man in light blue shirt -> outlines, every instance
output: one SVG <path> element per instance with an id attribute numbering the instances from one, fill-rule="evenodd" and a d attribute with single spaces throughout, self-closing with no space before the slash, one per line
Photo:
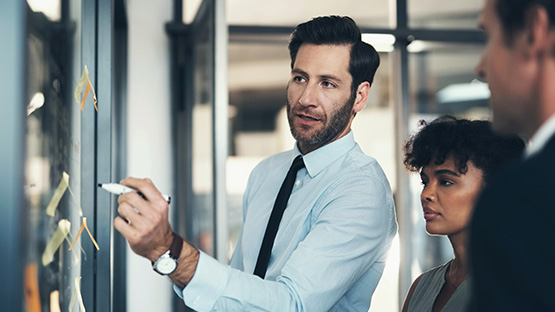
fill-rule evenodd
<path id="1" fill-rule="evenodd" d="M 360 31 L 353 20 L 347 17 L 330 16 L 317 18 L 297 26 L 289 45 L 291 60 L 291 76 L 287 91 L 287 113 L 291 131 L 297 142 L 293 149 L 265 159 L 252 171 L 244 198 L 244 225 L 230 265 L 223 264 L 193 247 L 173 233 L 167 219 L 167 204 L 149 180 L 127 178 L 121 183 L 139 189 L 145 198 L 131 193 L 120 196 L 119 216 L 113 224 L 126 238 L 135 252 L 151 260 L 156 271 L 169 276 L 175 283 L 175 291 L 191 309 L 203 311 L 368 311 L 372 295 L 383 272 L 387 252 L 397 229 L 392 194 L 386 177 L 376 160 L 361 151 L 350 129 L 353 118 L 366 104 L 371 83 L 379 63 L 379 56 L 372 46 L 361 41 Z M 299 170 L 276 236 L 264 279 L 253 274 L 264 235 L 277 193 L 292 162 L 300 154 L 306 166 Z"/>

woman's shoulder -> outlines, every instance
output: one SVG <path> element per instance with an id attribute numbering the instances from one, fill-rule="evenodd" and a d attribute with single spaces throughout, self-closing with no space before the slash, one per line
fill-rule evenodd
<path id="1" fill-rule="evenodd" d="M 402 310 L 403 312 L 408 311 L 409 305 L 414 299 L 414 302 L 410 306 L 419 305 L 430 305 L 426 302 L 436 298 L 437 294 L 444 282 L 445 272 L 449 265 L 450 261 L 443 264 L 432 268 L 422 273 L 412 284 L 407 294 L 404 305 Z"/>
<path id="2" fill-rule="evenodd" d="M 439 279 L 444 280 L 445 273 L 447 269 L 448 269 L 451 262 L 452 261 L 449 261 L 445 263 L 432 268 L 422 273 L 423 278 L 428 279 Z"/>

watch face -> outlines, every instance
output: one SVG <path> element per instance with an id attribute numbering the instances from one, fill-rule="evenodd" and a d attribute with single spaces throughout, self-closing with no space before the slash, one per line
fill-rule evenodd
<path id="1" fill-rule="evenodd" d="M 167 257 L 169 258 L 161 258 L 156 261 L 154 265 L 155 270 L 159 273 L 162 274 L 166 275 L 172 273 L 176 268 L 177 264 L 175 260 L 171 258 Z"/>

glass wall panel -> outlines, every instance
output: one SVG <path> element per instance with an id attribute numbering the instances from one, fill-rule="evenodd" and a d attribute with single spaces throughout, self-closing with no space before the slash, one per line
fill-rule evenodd
<path id="1" fill-rule="evenodd" d="M 207 10 L 199 14 L 205 13 L 196 28 L 194 52 L 194 99 L 192 123 L 192 183 L 193 209 L 189 212 L 193 215 L 188 219 L 189 237 L 193 244 L 208 254 L 214 255 L 213 245 L 214 239 L 214 225 L 213 172 L 214 168 L 213 163 L 213 105 L 214 101 L 213 78 L 214 55 L 213 50 L 214 41 L 213 32 L 213 14 Z"/>
<path id="2" fill-rule="evenodd" d="M 486 84 L 475 80 L 474 68 L 479 60 L 483 47 L 479 45 L 445 44 L 422 42 L 416 42 L 416 46 L 409 45 L 409 50 L 414 52 L 409 54 L 410 78 L 410 101 L 411 108 L 409 126 L 411 132 L 416 131 L 418 121 L 422 119 L 431 120 L 445 114 L 474 119 L 489 119 L 488 103 L 489 99 L 489 90 Z M 451 245 L 446 237 L 429 236 L 425 232 L 425 221 L 423 216 L 419 197 L 422 187 L 419 174 L 410 174 L 410 212 L 411 225 L 410 230 L 412 234 L 410 242 L 404 242 L 411 246 L 413 252 L 412 263 L 406 264 L 412 268 L 412 279 L 416 278 L 422 272 L 447 261 L 453 257 Z"/>
<path id="3" fill-rule="evenodd" d="M 414 41 L 408 47 L 409 52 L 410 76 L 411 110 L 412 114 L 437 114 L 470 115 L 478 117 L 487 117 L 489 93 L 487 85 L 476 80 L 474 69 L 478 62 L 483 49 L 482 45 L 437 43 L 418 41 Z"/>
<path id="4" fill-rule="evenodd" d="M 248 178 L 250 173 L 256 164 L 269 155 L 292 148 L 293 143 L 285 117 L 283 109 L 286 102 L 286 87 L 289 77 L 290 65 L 286 41 L 272 40 L 272 36 L 266 35 L 263 43 L 230 43 L 228 51 L 229 65 L 228 70 L 230 114 L 230 155 L 227 162 L 227 182 L 228 204 L 229 256 L 232 254 L 242 225 L 242 201 Z"/>
<path id="5" fill-rule="evenodd" d="M 259 0 L 228 0 L 226 4 L 227 6 L 227 20 L 230 25 L 249 25 L 272 26 L 283 26 L 292 27 L 313 17 L 324 15 L 346 15 L 352 17 L 360 27 L 378 27 L 385 28 L 390 27 L 390 22 L 389 18 L 390 10 L 390 1 L 386 0 L 368 0 L 364 1 L 354 0 L 344 0 L 339 2 L 331 1 L 305 0 L 306 1 L 285 0 L 281 1 Z"/>
<path id="6" fill-rule="evenodd" d="M 81 111 L 73 96 L 73 91 L 82 73 L 81 62 L 81 10 L 80 1 L 73 1 L 62 10 L 58 1 L 51 1 L 47 3 L 55 8 L 41 7 L 29 13 L 27 40 L 28 81 L 27 100 L 25 176 L 25 208 L 29 212 L 25 227 L 27 231 L 25 267 L 26 306 L 28 310 L 35 310 L 37 303 L 45 311 L 51 311 L 56 308 L 67 311 L 75 288 L 75 278 L 80 276 L 81 259 L 94 256 L 84 252 L 77 243 L 72 251 L 68 250 L 73 237 L 81 225 L 82 212 L 80 207 L 81 157 L 80 141 L 81 135 Z M 78 305 L 69 310 L 78 311 Z M 92 105 L 90 98 L 87 104 Z M 91 106 L 85 109 L 95 109 Z"/>
<path id="7" fill-rule="evenodd" d="M 483 4 L 483 0 L 451 1 L 429 0 L 407 0 L 407 4 L 409 27 L 414 28 L 455 29 L 477 29 L 478 16 Z"/>

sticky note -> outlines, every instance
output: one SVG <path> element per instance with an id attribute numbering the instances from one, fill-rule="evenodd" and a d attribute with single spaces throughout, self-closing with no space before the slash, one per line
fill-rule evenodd
<path id="1" fill-rule="evenodd" d="M 59 182 L 58 186 L 51 199 L 46 209 L 46 214 L 50 216 L 54 216 L 58 205 L 67 188 L 68 188 L 69 182 L 69 175 L 65 172 L 63 172 L 61 181 Z"/>
<path id="2" fill-rule="evenodd" d="M 44 267 L 51 263 L 53 259 L 55 254 L 67 235 L 70 231 L 71 224 L 67 219 L 63 219 L 59 221 L 58 226 L 56 230 L 48 242 L 42 256 L 42 263 Z"/>
<path id="3" fill-rule="evenodd" d="M 90 232 L 87 225 L 86 221 L 86 217 L 83 217 L 82 224 L 69 249 L 70 250 L 72 250 L 77 240 L 80 236 L 82 233 L 84 229 L 86 229 L 88 234 L 91 239 L 97 250 L 99 250 L 99 247 L 94 238 Z"/>
<path id="4" fill-rule="evenodd" d="M 80 291 L 80 281 L 82 277 L 76 277 L 74 281 L 74 290 L 71 297 L 68 310 L 71 311 L 75 302 L 76 297 L 79 303 L 80 312 L 86 312 L 82 298 L 82 295 Z"/>
<path id="5" fill-rule="evenodd" d="M 85 65 L 83 74 L 82 75 L 75 89 L 74 94 L 75 101 L 79 104 L 80 102 L 80 96 L 82 91 L 89 79 L 89 74 L 87 66 Z"/>
<path id="6" fill-rule="evenodd" d="M 84 71 L 75 89 L 74 93 L 74 97 L 77 103 L 80 103 L 81 110 L 83 110 L 89 91 L 92 91 L 92 98 L 96 111 L 98 111 L 97 104 L 97 100 L 95 92 L 89 77 L 88 67 L 85 65 Z M 83 91 L 83 88 L 86 88 L 81 101 L 79 100 L 81 92 Z"/>

